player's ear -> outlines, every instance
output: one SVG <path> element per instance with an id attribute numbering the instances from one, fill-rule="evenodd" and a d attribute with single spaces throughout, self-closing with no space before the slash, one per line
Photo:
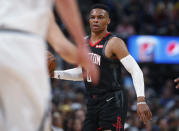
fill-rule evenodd
<path id="1" fill-rule="evenodd" d="M 111 20 L 109 17 L 108 22 L 109 25 L 111 21 Z"/>

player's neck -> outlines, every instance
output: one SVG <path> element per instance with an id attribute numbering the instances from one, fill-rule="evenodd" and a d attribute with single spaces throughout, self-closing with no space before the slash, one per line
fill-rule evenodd
<path id="1" fill-rule="evenodd" d="M 108 32 L 109 31 L 105 30 L 101 32 L 91 32 L 91 38 L 89 38 L 93 41 L 97 41 L 103 38 Z"/>

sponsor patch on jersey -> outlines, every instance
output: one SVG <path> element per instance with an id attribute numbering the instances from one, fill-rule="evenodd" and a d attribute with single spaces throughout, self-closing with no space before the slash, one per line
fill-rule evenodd
<path id="1" fill-rule="evenodd" d="M 103 48 L 104 45 L 96 45 L 96 48 Z"/>

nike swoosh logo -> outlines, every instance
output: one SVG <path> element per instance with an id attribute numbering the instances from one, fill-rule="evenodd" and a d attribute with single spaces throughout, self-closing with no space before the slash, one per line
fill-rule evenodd
<path id="1" fill-rule="evenodd" d="M 108 102 L 114 98 L 115 97 L 112 97 L 106 100 Z"/>

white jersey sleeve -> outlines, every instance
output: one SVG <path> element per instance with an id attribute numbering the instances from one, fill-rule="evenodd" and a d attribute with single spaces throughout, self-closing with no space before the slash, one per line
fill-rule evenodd
<path id="1" fill-rule="evenodd" d="M 133 81 L 134 87 L 138 98 L 140 96 L 145 96 L 144 93 L 144 82 L 143 73 L 138 65 L 134 59 L 131 55 L 129 55 L 125 57 L 120 60 L 121 62 L 129 73 L 131 74 Z"/>

